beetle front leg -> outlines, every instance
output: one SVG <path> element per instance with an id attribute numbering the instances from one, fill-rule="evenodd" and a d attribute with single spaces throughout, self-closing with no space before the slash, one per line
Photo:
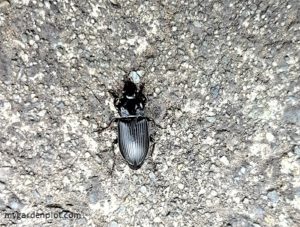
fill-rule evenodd
<path id="1" fill-rule="evenodd" d="M 113 95 L 114 100 L 115 99 L 119 97 L 118 95 L 114 90 L 110 89 L 107 91 L 109 92 L 112 97 Z"/>
<path id="2" fill-rule="evenodd" d="M 112 89 L 108 90 L 108 91 L 113 98 L 114 100 L 114 106 L 118 109 L 119 98 L 118 94 L 113 90 Z"/>
<path id="3" fill-rule="evenodd" d="M 150 137 L 150 141 L 153 143 L 150 149 L 150 150 L 149 154 L 148 159 L 152 165 L 152 171 L 154 172 L 158 171 L 157 170 L 156 164 L 153 159 L 153 155 L 155 148 L 156 143 L 153 136 L 151 134 Z"/>

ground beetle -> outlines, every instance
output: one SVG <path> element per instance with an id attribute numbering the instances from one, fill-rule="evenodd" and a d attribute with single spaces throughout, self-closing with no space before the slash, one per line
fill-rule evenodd
<path id="1" fill-rule="evenodd" d="M 118 111 L 120 117 L 112 119 L 108 126 L 96 131 L 101 131 L 107 128 L 114 122 L 118 122 L 118 142 L 120 151 L 123 157 L 128 164 L 130 168 L 135 170 L 140 168 L 144 162 L 147 156 L 151 137 L 149 131 L 149 121 L 153 121 L 155 123 L 153 119 L 146 117 L 144 111 L 147 99 L 143 93 L 144 84 L 140 84 L 139 89 L 136 84 L 129 78 L 125 77 L 124 81 L 124 85 L 121 97 L 114 91 L 110 90 L 110 94 L 114 97 L 114 104 Z"/>

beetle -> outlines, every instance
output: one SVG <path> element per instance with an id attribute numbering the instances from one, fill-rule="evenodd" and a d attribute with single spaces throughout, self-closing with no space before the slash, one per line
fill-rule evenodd
<path id="1" fill-rule="evenodd" d="M 110 122 L 107 127 L 101 129 L 96 131 L 102 131 L 107 128 L 114 122 L 118 122 L 118 141 L 119 149 L 123 157 L 131 169 L 137 170 L 142 166 L 147 156 L 149 150 L 150 142 L 153 139 L 149 132 L 149 122 L 152 121 L 155 123 L 153 119 L 145 116 L 145 108 L 147 100 L 145 95 L 143 94 L 144 84 L 140 84 L 139 89 L 136 84 L 129 78 L 125 76 L 124 80 L 124 84 L 121 97 L 115 91 L 109 90 L 109 92 L 114 98 L 114 105 L 118 111 L 119 116 L 121 117 L 113 118 Z M 154 144 L 152 150 L 152 152 L 154 148 Z"/>

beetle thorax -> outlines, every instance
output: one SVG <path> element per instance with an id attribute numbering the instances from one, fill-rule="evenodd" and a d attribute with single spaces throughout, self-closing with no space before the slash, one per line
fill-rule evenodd
<path id="1" fill-rule="evenodd" d="M 121 104 L 119 111 L 120 109 L 120 114 L 122 117 L 131 116 L 143 116 L 144 114 L 144 108 L 143 104 L 136 99 L 135 98 L 131 99 L 127 99 L 127 96 L 125 101 L 122 106 Z"/>

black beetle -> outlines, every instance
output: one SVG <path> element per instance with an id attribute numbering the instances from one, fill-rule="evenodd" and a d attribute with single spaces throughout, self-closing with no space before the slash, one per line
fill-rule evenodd
<path id="1" fill-rule="evenodd" d="M 124 85 L 121 97 L 115 92 L 111 90 L 109 92 L 114 98 L 114 104 L 118 111 L 120 117 L 112 119 L 108 126 L 96 131 L 102 131 L 110 126 L 114 122 L 118 122 L 118 142 L 120 151 L 123 157 L 131 169 L 137 170 L 142 166 L 147 156 L 149 148 L 150 142 L 151 137 L 149 131 L 149 121 L 153 121 L 155 123 L 153 119 L 145 116 L 145 111 L 144 111 L 147 99 L 143 93 L 144 84 L 140 84 L 139 89 L 134 82 L 129 79 L 130 78 L 125 77 L 124 81 Z"/>

